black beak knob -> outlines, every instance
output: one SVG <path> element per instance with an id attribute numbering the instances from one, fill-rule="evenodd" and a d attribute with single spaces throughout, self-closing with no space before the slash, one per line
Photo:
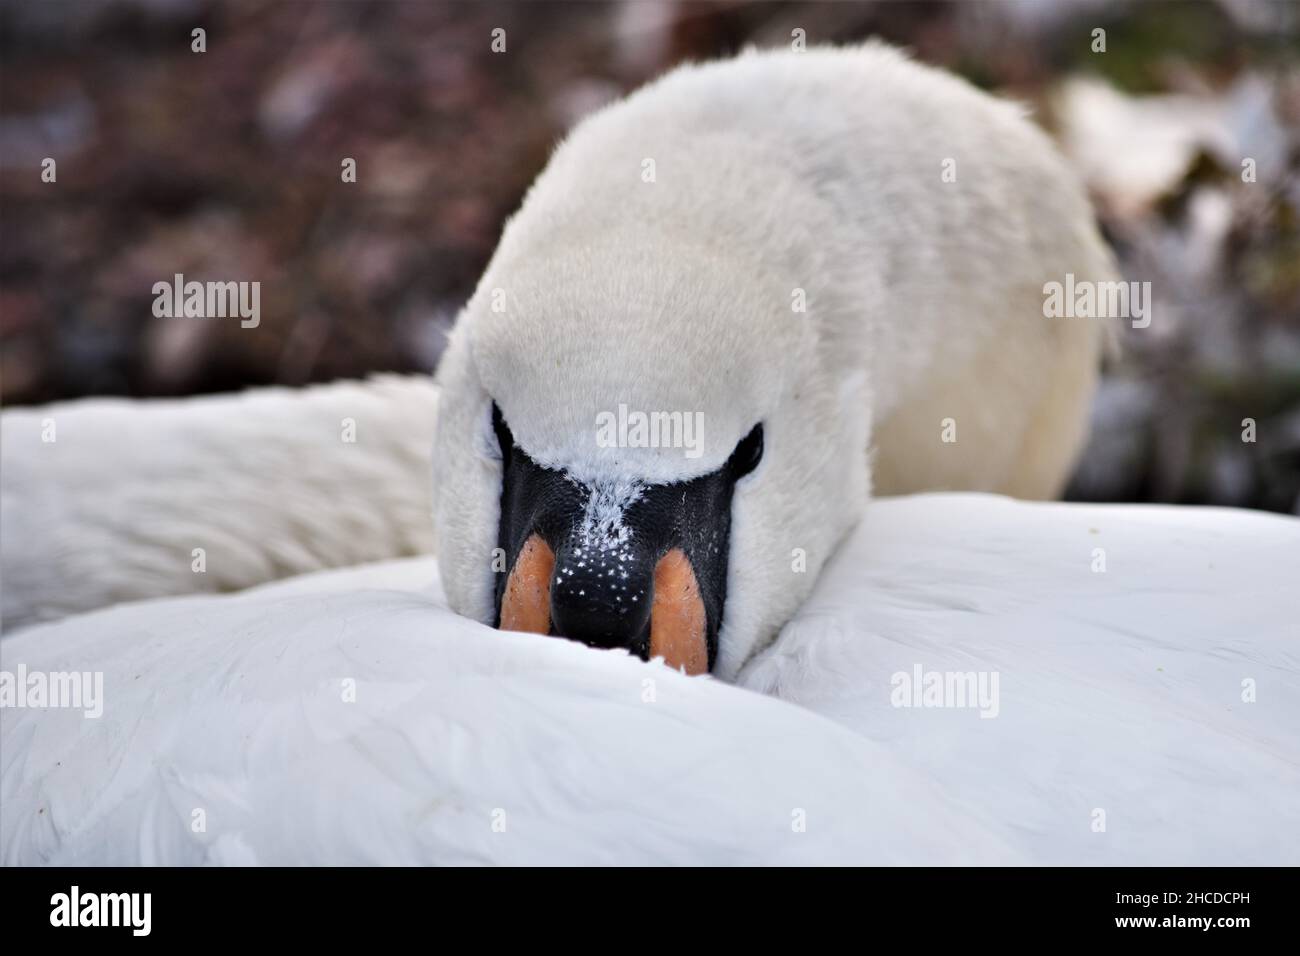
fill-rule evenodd
<path id="1" fill-rule="evenodd" d="M 625 647 L 639 654 L 648 643 L 651 607 L 653 600 L 654 559 L 628 544 L 598 540 L 577 533 L 569 535 L 556 552 L 555 568 L 551 584 L 551 622 L 554 633 L 592 646 L 605 648 Z"/>

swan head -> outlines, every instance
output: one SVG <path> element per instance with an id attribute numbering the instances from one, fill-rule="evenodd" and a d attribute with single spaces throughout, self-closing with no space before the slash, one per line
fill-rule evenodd
<path id="1" fill-rule="evenodd" d="M 865 401 L 859 393 L 821 378 L 818 336 L 789 312 L 789 292 L 723 258 L 665 245 L 640 232 L 580 248 L 544 245 L 528 256 L 498 255 L 458 320 L 438 374 L 442 388 L 434 459 L 437 548 L 448 598 L 458 612 L 507 629 L 541 632 L 664 659 L 670 665 L 732 678 L 753 653 L 772 640 L 809 591 L 825 558 L 858 513 L 866 491 Z"/>
<path id="2" fill-rule="evenodd" d="M 490 625 L 567 637 L 600 647 L 620 647 L 692 671 L 733 679 L 751 656 L 772 641 L 811 589 L 823 562 L 860 513 L 869 485 L 867 446 L 869 404 L 863 379 L 845 370 L 846 343 L 827 335 L 814 316 L 792 310 L 792 290 L 817 278 L 806 261 L 753 248 L 755 232 L 725 240 L 729 225 L 683 229 L 700 215 L 702 188 L 643 190 L 594 181 L 563 148 L 508 225 L 480 284 L 456 321 L 437 374 L 441 388 L 434 457 L 435 533 L 444 586 L 453 609 Z M 742 207 L 731 198 L 717 197 L 727 211 Z"/>

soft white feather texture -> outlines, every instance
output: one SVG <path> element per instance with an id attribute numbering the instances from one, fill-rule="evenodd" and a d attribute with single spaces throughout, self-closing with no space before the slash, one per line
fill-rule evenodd
<path id="1" fill-rule="evenodd" d="M 106 688 L 103 718 L 90 720 L 70 711 L 3 710 L 1 855 L 5 863 L 274 864 L 828 863 L 870 859 L 892 863 L 1008 859 L 998 841 L 960 826 L 961 807 L 929 798 L 930 786 L 876 746 L 818 716 L 710 680 L 693 678 L 614 652 L 594 652 L 572 643 L 487 629 L 449 611 L 438 598 L 434 564 L 428 560 L 320 575 L 222 598 L 200 597 L 128 605 L 28 631 L 1 644 L 6 668 L 103 668 Z M 383 579 L 393 586 L 421 584 L 420 592 L 371 589 Z M 355 703 L 343 702 L 345 678 L 357 682 Z M 809 833 L 795 831 L 798 810 L 814 822 Z M 204 832 L 193 831 L 194 809 L 205 811 Z"/>
<path id="2" fill-rule="evenodd" d="M 231 395 L 167 401 L 93 400 L 7 410 L 0 417 L 0 555 L 3 626 L 9 629 L 123 601 L 207 591 L 229 591 L 308 571 L 425 552 L 432 548 L 431 493 L 427 483 L 438 392 L 428 377 L 379 376 L 373 379 L 296 390 L 272 388 Z M 204 548 L 205 573 L 194 572 L 195 548 Z"/>
<path id="3" fill-rule="evenodd" d="M 1300 863 L 1300 599 L 1293 580 L 1300 563 L 1300 520 L 1254 512 L 1169 507 L 1030 504 L 980 495 L 930 495 L 874 503 L 777 643 L 748 666 L 739 683 L 813 709 L 879 743 L 1002 837 L 1026 864 L 1154 864 Z M 890 678 L 919 664 L 927 671 L 998 672 L 1001 704 L 996 719 L 983 719 L 973 710 L 895 708 Z M 1105 832 L 1092 831 L 1096 809 L 1105 811 Z M 1254 702 L 1244 700 L 1246 680 L 1252 681 Z"/>
<path id="4" fill-rule="evenodd" d="M 685 67 L 582 122 L 562 144 L 507 227 L 475 294 L 459 319 L 439 373 L 443 391 L 434 468 L 439 552 L 452 607 L 481 621 L 491 622 L 500 471 L 488 420 L 495 399 L 519 443 L 535 460 L 582 480 L 672 482 L 717 469 L 756 422 L 764 423 L 767 448 L 763 464 L 736 487 L 726 612 L 715 673 L 728 679 L 789 620 L 869 493 L 941 489 L 997 490 L 1029 498 L 1057 495 L 1079 448 L 1098 357 L 1099 329 L 1092 321 L 1044 319 L 1043 288 L 1048 281 L 1109 279 L 1112 268 L 1081 189 L 1049 143 L 1018 109 L 878 44 L 851 49 L 748 53 L 734 60 Z M 688 458 L 683 448 L 605 448 L 597 443 L 598 415 L 632 409 L 704 414 L 703 454 Z M 945 417 L 956 420 L 957 442 L 940 441 Z M 806 557 L 807 574 L 790 573 L 796 548 Z M 955 162 L 956 182 L 942 181 L 946 160 Z M 798 289 L 807 297 L 807 313 L 793 311 Z"/>
<path id="5" fill-rule="evenodd" d="M 6 863 L 898 863 L 1299 864 L 1300 696 L 1292 573 L 1300 558 L 1300 520 L 1224 510 L 1029 504 L 976 495 L 877 500 L 827 568 L 811 600 L 740 677 L 743 689 L 555 639 L 494 631 L 447 611 L 429 558 L 313 575 L 231 596 L 201 596 L 133 604 L 38 627 L 0 641 L 4 669 L 103 670 L 106 702 L 98 720 L 68 710 L 0 709 L 0 858 Z M 1001 673 L 998 717 L 984 720 L 973 709 L 901 709 L 890 706 L 892 673 L 923 667 Z M 1242 702 L 1242 679 L 1257 681 L 1257 703 Z M 1107 571 L 1092 572 L 1093 548 L 1106 548 Z M 343 679 L 356 680 L 356 703 L 343 702 Z M 1105 810 L 1106 832 L 1092 831 L 1095 809 Z M 204 809 L 206 830 L 195 833 L 193 810 Z"/>

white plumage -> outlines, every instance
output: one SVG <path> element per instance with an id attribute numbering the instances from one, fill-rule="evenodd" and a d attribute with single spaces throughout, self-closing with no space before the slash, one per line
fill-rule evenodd
<path id="1" fill-rule="evenodd" d="M 75 614 L 0 641 L 5 670 L 103 672 L 104 714 L 6 706 L 0 713 L 0 855 L 6 863 L 431 862 L 1297 863 L 1300 713 L 1291 575 L 1300 563 L 1300 524 L 1291 519 L 1208 510 L 1023 504 L 996 497 L 938 495 L 865 502 L 868 493 L 964 487 L 1040 498 L 1058 492 L 1080 440 L 1100 339 L 1096 325 L 1043 318 L 1042 287 L 1063 277 L 1108 279 L 1111 267 L 1080 189 L 1041 135 L 1012 108 L 881 47 L 762 55 L 681 70 L 578 127 L 534 187 L 456 328 L 436 388 L 420 378 L 163 404 L 92 402 L 3 415 L 4 610 L 7 627 Z M 489 629 L 501 470 L 489 416 L 495 400 L 527 453 L 582 480 L 676 481 L 717 469 L 756 421 L 765 425 L 764 461 L 736 485 L 728 594 L 717 674 L 742 686 L 686 677 L 626 655 Z M 705 413 L 703 454 L 598 447 L 595 421 L 620 406 Z M 996 676 L 995 707 L 898 707 L 896 674 Z M 446 599 L 431 557 L 322 573 L 247 591 L 94 607 L 151 596 L 235 589 L 306 571 L 419 552 L 431 546 L 427 473 L 435 412 L 437 541 Z M 955 419 L 957 442 L 940 440 L 943 419 Z"/>
<path id="2" fill-rule="evenodd" d="M 6 631 L 123 601 L 187 593 L 231 591 L 310 571 L 427 552 L 432 546 L 429 464 L 438 391 L 425 376 L 378 376 L 366 382 L 344 382 L 304 389 L 268 388 L 236 394 L 167 401 L 99 399 L 6 410 L 0 418 L 0 569 L 0 618 Z"/>
<path id="3" fill-rule="evenodd" d="M 810 602 L 739 681 L 779 699 L 560 641 L 494 631 L 447 611 L 430 558 L 315 575 L 232 596 L 202 596 L 130 605 L 28 630 L 0 643 L 4 667 L 103 669 L 105 714 L 95 721 L 75 711 L 0 710 L 4 863 L 192 863 L 734 862 L 1244 864 L 1299 862 L 1300 698 L 1289 574 L 1300 560 L 1300 521 L 1219 510 L 1031 504 L 984 496 L 944 495 L 877 501 L 828 567 Z M 1000 673 L 999 716 L 985 720 L 973 709 L 902 709 L 891 706 L 891 674 L 914 668 Z M 1094 547 L 1106 548 L 1107 571 L 1092 572 Z M 1257 702 L 1242 702 L 1242 680 L 1256 682 Z M 343 679 L 356 680 L 356 703 L 343 702 Z M 194 810 L 205 810 L 206 832 L 193 832 Z M 1105 832 L 1093 832 L 1096 809 L 1105 811 Z"/>
<path id="4" fill-rule="evenodd" d="M 434 461 L 438 551 L 452 608 L 486 623 L 494 620 L 492 550 L 497 545 L 501 465 L 491 427 L 491 404 L 498 404 L 518 444 L 533 460 L 585 482 L 678 482 L 717 470 L 756 423 L 764 425 L 765 459 L 734 491 L 727 589 L 715 674 L 731 679 L 792 615 L 873 488 L 883 494 L 935 490 L 994 491 L 1038 499 L 1060 494 L 1084 434 L 1101 342 L 1098 322 L 1044 318 L 1044 286 L 1072 274 L 1084 282 L 1111 279 L 1112 265 L 1077 179 L 1022 110 L 880 44 L 852 48 L 748 53 L 733 60 L 683 67 L 582 122 L 558 149 L 509 224 L 476 291 L 459 318 L 438 375 L 442 386 Z M 681 448 L 601 447 L 595 423 L 622 405 L 643 412 L 702 414 L 703 453 L 687 458 Z M 790 573 L 796 548 L 809 573 Z M 945 421 L 954 425 L 956 441 L 943 440 Z"/>

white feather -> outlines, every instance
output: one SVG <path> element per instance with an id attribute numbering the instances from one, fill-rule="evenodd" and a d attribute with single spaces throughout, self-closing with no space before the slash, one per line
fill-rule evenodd
<path id="1" fill-rule="evenodd" d="M 812 599 L 741 680 L 780 699 L 555 639 L 493 631 L 447 611 L 430 559 L 312 575 L 233 596 L 202 596 L 129 605 L 27 630 L 0 643 L 4 668 L 104 670 L 104 715 L 92 720 L 73 710 L 0 709 L 0 853 L 5 863 L 930 863 L 1297 864 L 1300 688 L 1294 644 L 1297 606 L 1288 576 L 1300 560 L 1300 520 L 1219 510 L 1026 504 L 978 495 L 878 500 L 827 570 Z M 974 710 L 891 707 L 891 674 L 913 667 L 1001 673 L 999 715 L 985 720 Z M 1106 548 L 1107 571 L 1091 571 L 1094 547 Z M 1243 703 L 1241 681 L 1256 681 L 1258 701 Z M 344 679 L 356 681 L 356 703 L 344 702 Z M 1096 809 L 1105 810 L 1105 832 L 1093 832 Z"/>
<path id="2" fill-rule="evenodd" d="M 426 376 L 378 376 L 366 382 L 346 382 L 297 390 L 270 387 L 238 394 L 165 401 L 98 399 L 6 410 L 0 418 L 0 505 L 3 626 L 8 630 L 123 601 L 200 592 L 232 591 L 303 572 L 427 552 L 433 547 L 429 467 L 438 392 Z"/>

